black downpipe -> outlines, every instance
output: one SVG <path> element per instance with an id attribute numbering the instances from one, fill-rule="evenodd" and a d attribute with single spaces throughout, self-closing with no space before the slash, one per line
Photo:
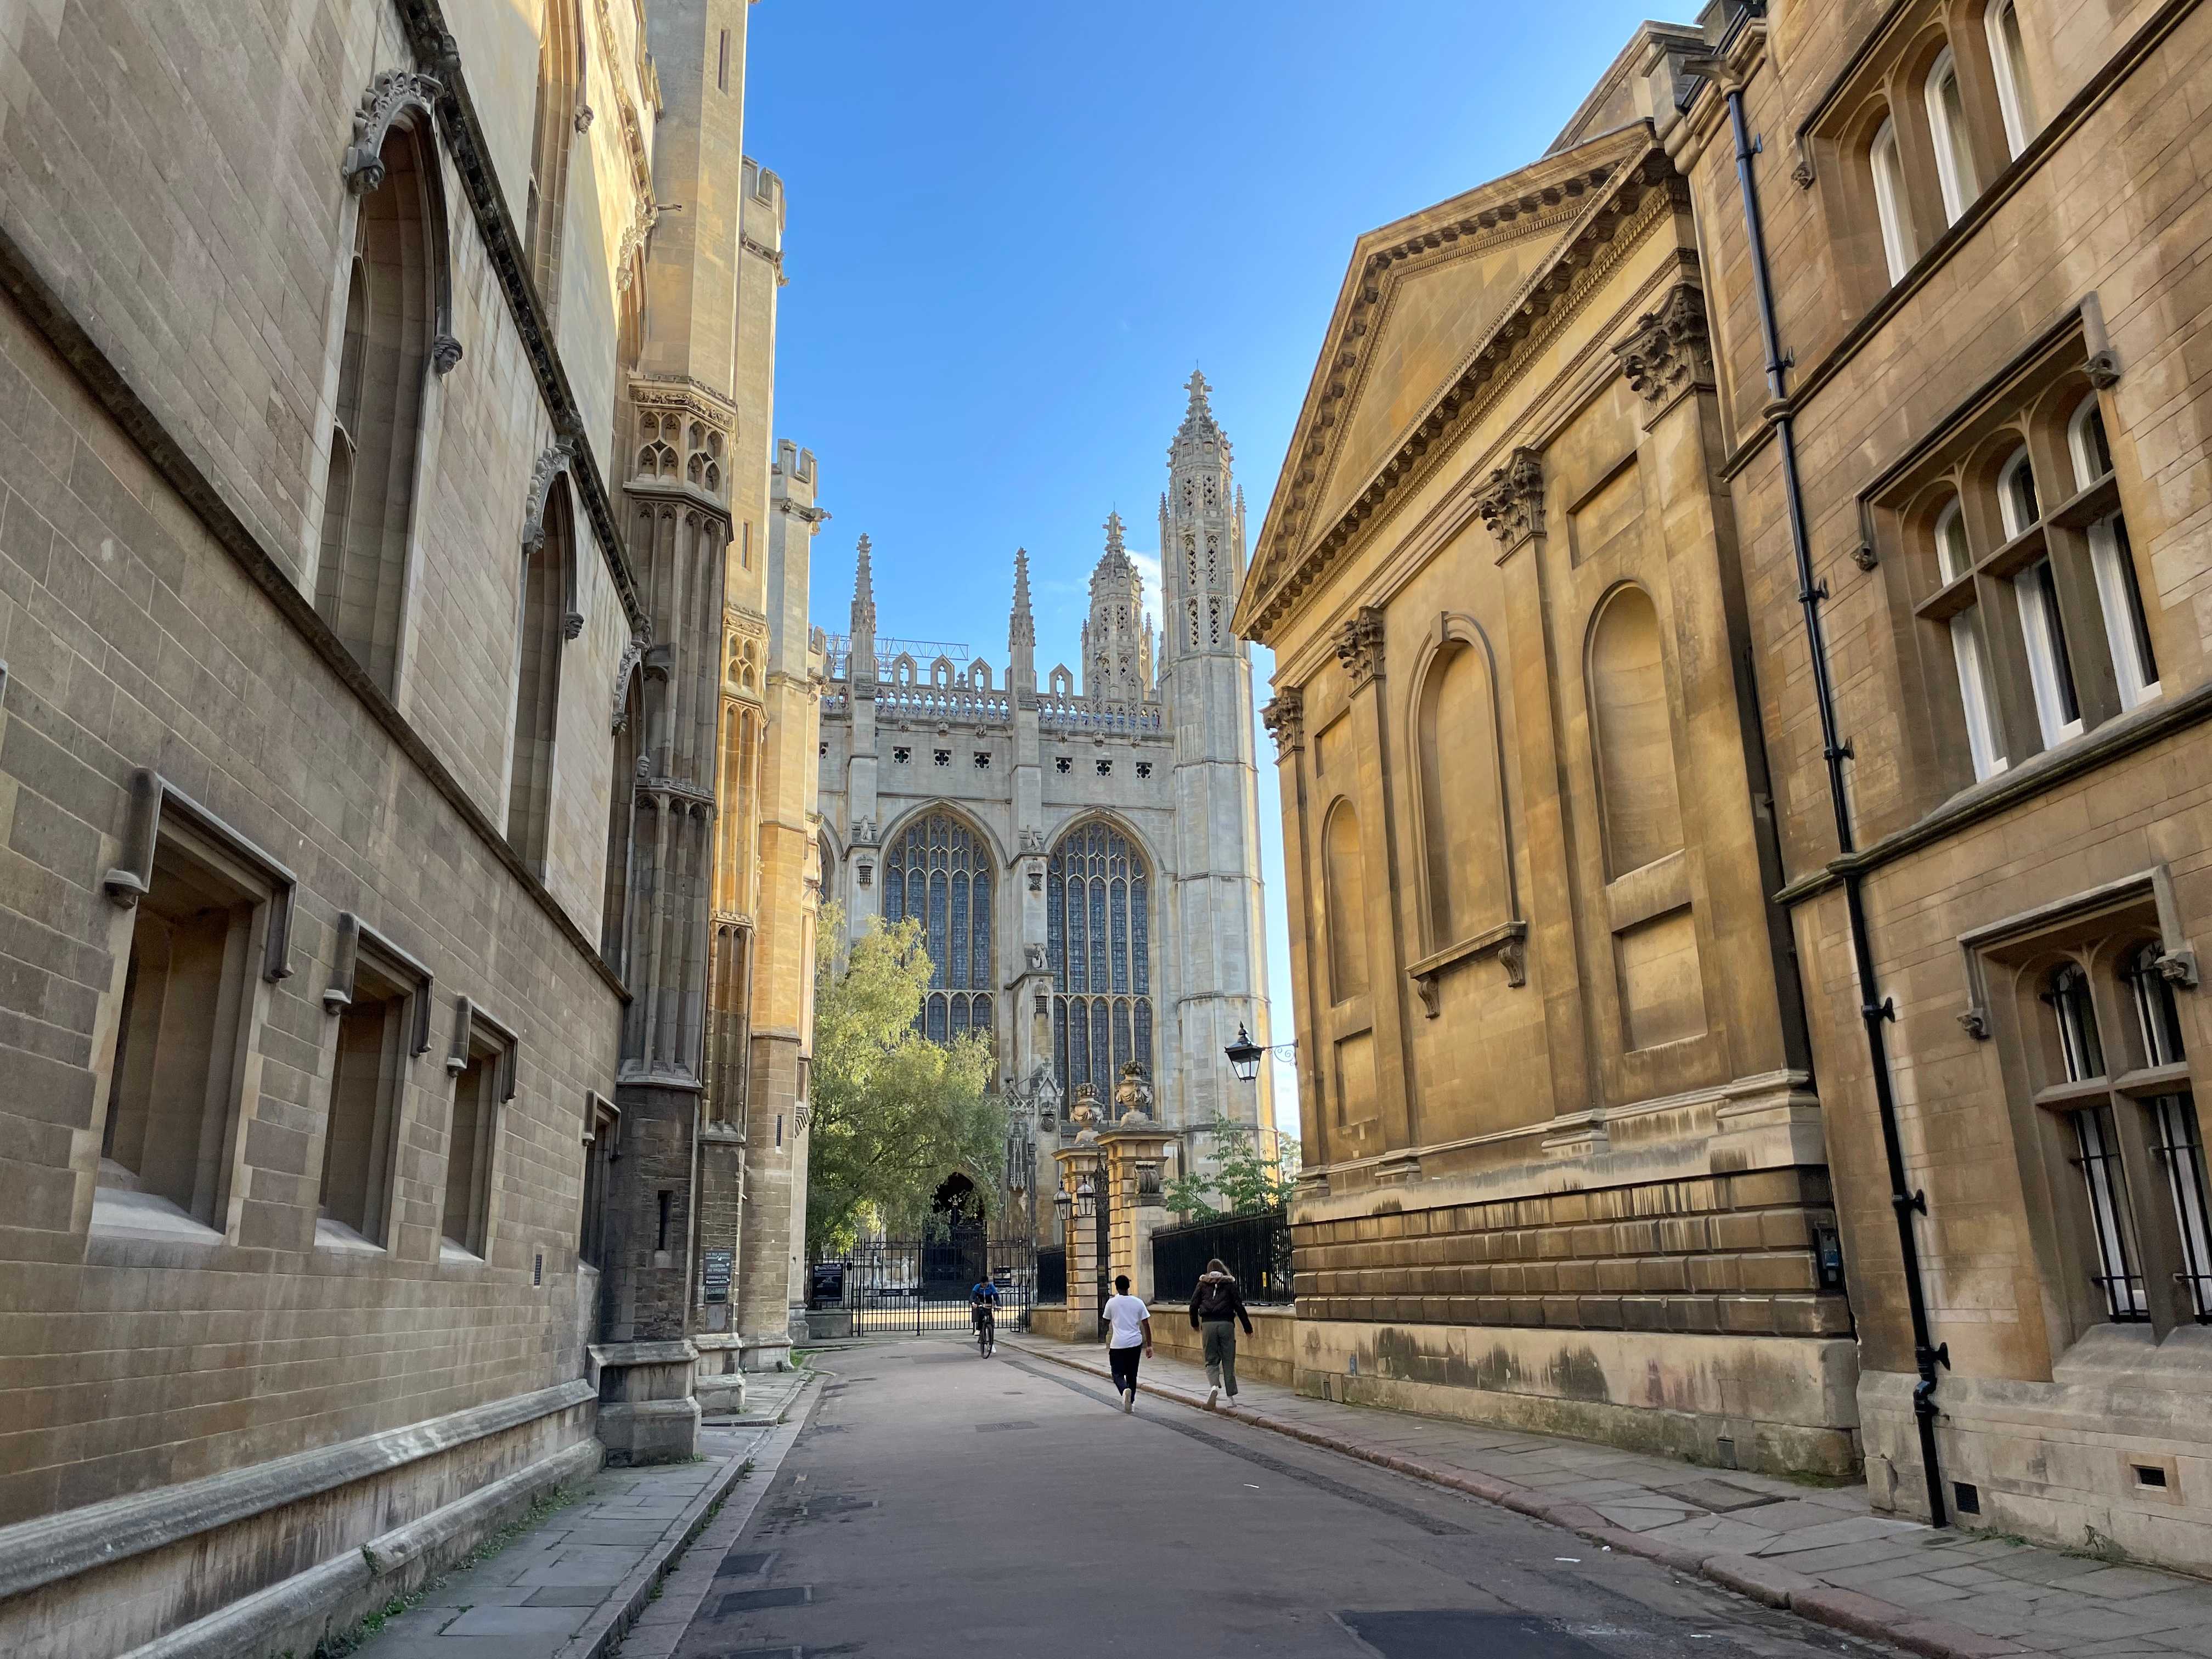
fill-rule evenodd
<path id="1" fill-rule="evenodd" d="M 1764 343 L 1771 422 L 1778 445 L 1800 599 L 1804 618 L 1838 848 L 1846 860 L 1856 849 L 1842 765 L 1852 750 L 1838 736 L 1835 700 L 1820 609 L 1828 590 L 1814 580 L 1785 374 L 1791 364 L 1781 349 L 1753 161 L 1757 150 L 1749 137 L 1740 86 L 1725 92 Z M 1918 1376 L 1912 1397 L 1931 1518 L 1937 1527 L 1949 1523 L 1936 1439 L 1937 1364 L 1948 1365 L 1948 1345 L 1932 1345 L 1913 1214 L 1926 1214 L 1925 1193 L 1909 1188 L 1895 1106 L 1884 1026 L 1896 1018 L 1893 1000 L 1874 1000 L 1875 969 L 1859 871 L 1847 862 L 1842 874 L 1861 1007 L 1897 1225 Z"/>

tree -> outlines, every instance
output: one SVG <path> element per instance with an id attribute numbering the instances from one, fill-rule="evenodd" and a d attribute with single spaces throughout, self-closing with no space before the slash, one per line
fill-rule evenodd
<path id="1" fill-rule="evenodd" d="M 1164 1185 L 1163 1203 L 1186 1221 L 1286 1207 L 1299 1168 L 1299 1142 L 1272 1129 L 1263 1136 L 1247 1127 L 1224 1121 L 1210 1127 L 1215 1139 L 1216 1158 L 1212 1171 L 1181 1176 Z M 1218 1205 L 1206 1197 L 1210 1192 L 1223 1201 Z"/>
<path id="2" fill-rule="evenodd" d="M 946 1045 L 923 1037 L 916 1023 L 933 974 L 921 923 L 910 919 L 886 930 L 877 922 L 846 952 L 823 951 L 817 959 L 811 1096 L 813 1111 L 806 1227 L 817 1257 L 849 1250 L 864 1223 L 895 1232 L 919 1232 L 938 1187 L 954 1171 L 967 1176 L 988 1207 L 1002 1188 L 1006 1129 L 999 1101 L 986 1091 L 995 1066 L 988 1039 L 970 1034 Z M 824 908 L 818 937 L 836 940 L 842 931 L 835 906 Z"/>

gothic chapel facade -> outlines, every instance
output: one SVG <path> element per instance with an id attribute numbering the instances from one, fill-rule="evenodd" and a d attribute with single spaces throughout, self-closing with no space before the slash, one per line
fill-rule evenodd
<path id="1" fill-rule="evenodd" d="M 1156 637 L 1118 514 L 1109 517 L 1081 636 L 1080 680 L 1063 665 L 1038 679 L 1027 551 L 1017 551 L 1005 676 L 959 645 L 923 645 L 878 633 L 870 543 L 862 537 L 849 636 L 832 640 L 819 748 L 824 894 L 838 899 L 854 937 L 876 921 L 921 920 L 935 969 L 922 1024 L 934 1039 L 986 1031 L 997 1049 L 1000 1084 L 1034 1101 L 1042 1073 L 1055 1085 L 1059 1106 L 1041 1126 L 1048 1151 L 1086 1086 L 1107 1106 L 1124 1065 L 1139 1064 L 1154 1083 L 1156 1116 L 1171 1130 L 1268 1121 L 1267 1089 L 1236 1081 L 1222 1054 L 1242 1026 L 1267 1042 L 1250 657 L 1228 623 L 1244 563 L 1244 514 L 1228 439 L 1212 414 L 1204 376 L 1193 374 L 1187 412 L 1169 449 L 1170 485 L 1160 503 L 1164 622 Z"/>

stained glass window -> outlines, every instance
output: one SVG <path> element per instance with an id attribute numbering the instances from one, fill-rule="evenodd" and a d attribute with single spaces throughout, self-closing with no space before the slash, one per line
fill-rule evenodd
<path id="1" fill-rule="evenodd" d="M 930 814 L 905 830 L 892 842 L 884 862 L 884 922 L 890 926 L 911 916 L 922 921 L 932 969 L 931 988 L 917 1019 L 917 1029 L 933 1041 L 945 1042 L 972 1032 L 988 1039 L 994 1036 L 992 987 L 994 981 L 991 912 L 994 892 L 991 854 L 981 838 L 961 821 L 942 812 Z"/>
<path id="2" fill-rule="evenodd" d="M 1060 842 L 1048 860 L 1046 893 L 1048 948 L 1054 983 L 1054 1053 L 1064 1098 L 1072 1105 L 1079 1085 L 1092 1084 L 1103 1106 L 1109 1105 L 1121 1066 L 1133 1059 L 1151 1073 L 1154 1063 L 1150 964 L 1149 872 L 1133 843 L 1110 825 L 1095 821 L 1079 826 Z"/>

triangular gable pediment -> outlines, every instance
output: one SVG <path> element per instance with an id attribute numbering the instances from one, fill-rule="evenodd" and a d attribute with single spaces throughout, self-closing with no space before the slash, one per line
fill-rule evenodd
<path id="1" fill-rule="evenodd" d="M 1402 466 L 1407 447 L 1439 420 L 1438 406 L 1478 355 L 1494 342 L 1501 322 L 1522 304 L 1632 165 L 1652 149 L 1650 128 L 1640 124 L 1545 158 L 1512 174 L 1364 235 L 1358 243 L 1258 543 L 1238 614 L 1240 629 L 1255 622 L 1256 605 L 1382 477 Z"/>
<path id="2" fill-rule="evenodd" d="M 1337 517 L 1426 412 L 1438 389 L 1450 380 L 1569 230 L 1575 211 L 1583 204 L 1571 198 L 1476 235 L 1461 238 L 1409 269 L 1389 273 L 1370 331 L 1372 339 L 1335 414 L 1316 508 L 1318 520 Z"/>

